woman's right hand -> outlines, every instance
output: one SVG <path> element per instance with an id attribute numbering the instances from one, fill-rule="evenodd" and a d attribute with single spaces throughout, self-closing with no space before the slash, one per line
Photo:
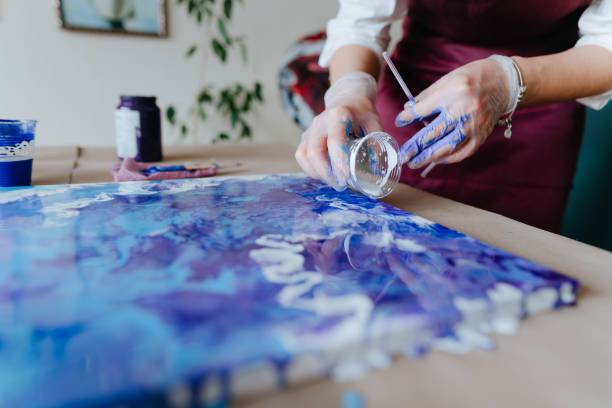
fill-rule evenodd
<path id="1" fill-rule="evenodd" d="M 323 181 L 339 191 L 346 189 L 349 175 L 349 157 L 348 142 L 349 138 L 361 137 L 368 133 L 382 130 L 381 120 L 374 106 L 376 91 L 376 82 L 371 75 L 361 72 L 352 72 L 337 80 L 325 95 L 325 101 L 326 109 L 314 119 L 311 125 L 305 132 L 295 154 L 295 158 L 305 173 L 312 177 Z"/>

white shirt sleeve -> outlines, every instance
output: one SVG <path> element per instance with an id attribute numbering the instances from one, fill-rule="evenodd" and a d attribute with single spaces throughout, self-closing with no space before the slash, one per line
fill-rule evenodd
<path id="1" fill-rule="evenodd" d="M 612 0 L 594 0 L 591 4 L 585 11 L 579 20 L 579 27 L 581 38 L 577 41 L 576 46 L 591 45 L 598 45 L 607 49 L 612 53 Z M 602 109 L 612 98 L 612 90 L 602 94 L 594 96 L 578 99 L 578 102 L 597 110 Z"/>
<path id="2" fill-rule="evenodd" d="M 327 24 L 327 41 L 319 59 L 319 65 L 327 67 L 334 52 L 339 48 L 345 45 L 352 44 L 361 45 L 370 49 L 380 58 L 381 53 L 386 50 L 390 41 L 389 31 L 391 23 L 397 19 L 402 18 L 407 12 L 407 1 L 399 0 L 339 0 L 340 6 L 337 16 Z M 579 20 L 579 28 L 581 37 L 575 46 L 590 45 L 598 45 L 612 51 L 612 0 L 593 0 L 591 4 L 585 11 Z M 578 99 L 580 103 L 598 110 L 604 107 L 612 98 L 612 90 L 595 96 Z"/>
<path id="3" fill-rule="evenodd" d="M 403 0 L 339 0 L 340 6 L 337 16 L 327 24 L 327 41 L 319 59 L 319 66 L 327 67 L 334 52 L 342 46 L 352 44 L 359 45 L 369 48 L 380 58 L 383 51 L 387 50 L 390 40 L 389 30 L 392 22 L 404 16 L 407 10 L 407 1 Z"/>

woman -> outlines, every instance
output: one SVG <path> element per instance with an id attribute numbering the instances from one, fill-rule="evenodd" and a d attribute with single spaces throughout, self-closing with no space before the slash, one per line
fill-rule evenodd
<path id="1" fill-rule="evenodd" d="M 296 151 L 296 159 L 306 173 L 340 189 L 346 187 L 345 135 L 361 126 L 368 133 L 383 129 L 396 138 L 408 160 L 409 169 L 404 168 L 401 181 L 448 198 L 483 208 L 550 231 L 559 231 L 575 168 L 584 122 L 584 104 L 600 110 L 612 96 L 612 0 L 589 1 L 585 0 L 340 0 L 340 9 L 336 18 L 328 23 L 328 39 L 319 64 L 329 66 L 332 85 L 325 96 L 326 110 L 316 117 Z M 388 46 L 390 22 L 404 16 L 403 35 L 392 55 L 392 59 L 411 90 L 417 95 L 415 105 L 409 103 L 387 67 L 376 86 L 381 66 L 380 54 Z M 432 163 L 440 163 L 424 178 L 420 176 L 420 169 Z M 423 121 L 431 122 L 425 129 Z"/>

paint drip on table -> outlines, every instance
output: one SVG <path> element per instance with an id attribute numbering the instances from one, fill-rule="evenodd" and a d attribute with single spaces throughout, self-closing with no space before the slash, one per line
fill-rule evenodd
<path id="1" fill-rule="evenodd" d="M 130 404 L 215 405 L 233 398 L 329 375 L 341 381 L 359 378 L 369 370 L 388 368 L 394 355 L 419 356 L 433 348 L 463 353 L 474 347 L 493 349 L 488 332 L 514 333 L 520 319 L 537 312 L 574 304 L 578 281 L 434 223 L 350 191 L 338 192 L 316 181 L 293 175 L 34 187 L 0 192 L 0 365 L 0 407 Z"/>

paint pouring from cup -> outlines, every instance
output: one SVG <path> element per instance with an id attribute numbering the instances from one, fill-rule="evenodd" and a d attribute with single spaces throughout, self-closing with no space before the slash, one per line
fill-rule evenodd
<path id="1" fill-rule="evenodd" d="M 36 122 L 35 120 L 6 120 L 0 119 L 0 187 L 30 186 L 31 180 Z"/>

